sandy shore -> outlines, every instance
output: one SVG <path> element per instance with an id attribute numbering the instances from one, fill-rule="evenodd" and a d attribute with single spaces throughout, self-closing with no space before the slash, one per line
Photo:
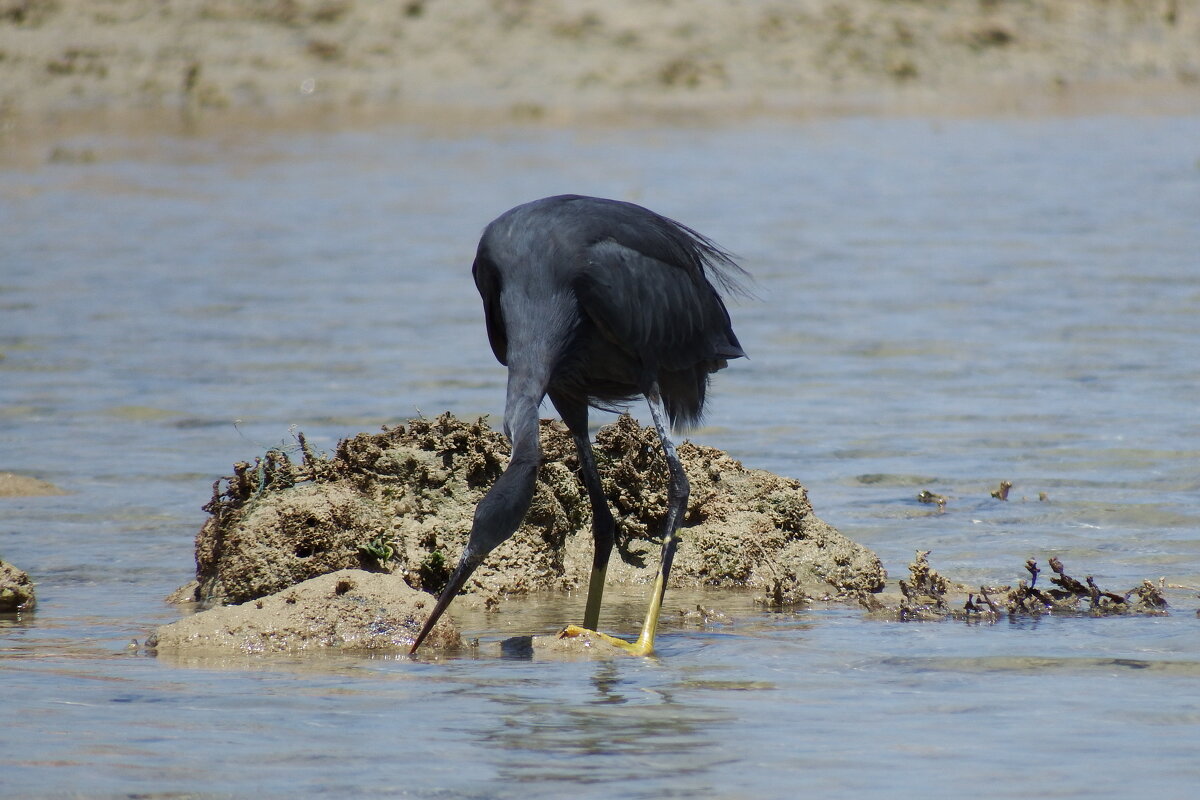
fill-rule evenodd
<path id="1" fill-rule="evenodd" d="M 389 3 L 342 0 L 0 0 L 0 121 L 11 129 L 25 122 L 55 120 L 73 113 L 164 112 L 209 117 L 240 110 L 287 116 L 299 112 L 385 112 L 419 118 L 429 114 L 551 120 L 684 112 L 732 115 L 874 109 L 889 111 L 968 110 L 977 105 L 1035 112 L 1067 104 L 1200 108 L 1200 5 L 1192 0 L 797 0 L 790 2 L 739 2 L 735 0 L 578 0 L 404 0 Z"/>

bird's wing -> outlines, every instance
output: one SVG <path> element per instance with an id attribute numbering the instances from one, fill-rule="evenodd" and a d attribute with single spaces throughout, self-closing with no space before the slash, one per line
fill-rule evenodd
<path id="1" fill-rule="evenodd" d="M 609 238 L 588 246 L 585 263 L 574 284 L 581 308 L 607 338 L 646 364 L 669 370 L 687 369 L 705 361 L 717 361 L 744 355 L 732 332 L 728 313 L 716 290 L 700 275 L 685 267 L 664 262 Z"/>
<path id="2" fill-rule="evenodd" d="M 472 268 L 473 277 L 483 302 L 486 327 L 490 344 L 496 358 L 503 365 L 508 366 L 507 350 L 508 346 L 507 336 L 500 299 L 501 286 L 499 273 L 492 262 L 481 254 L 477 256 Z"/>

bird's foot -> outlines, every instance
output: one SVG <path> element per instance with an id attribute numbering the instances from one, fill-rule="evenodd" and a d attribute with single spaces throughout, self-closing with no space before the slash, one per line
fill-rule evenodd
<path id="1" fill-rule="evenodd" d="M 584 638 L 601 641 L 610 646 L 621 650 L 630 655 L 637 656 L 649 655 L 652 651 L 652 643 L 644 642 L 640 637 L 636 642 L 631 642 L 573 624 L 567 626 L 556 637 L 560 639 L 577 638 Z"/>

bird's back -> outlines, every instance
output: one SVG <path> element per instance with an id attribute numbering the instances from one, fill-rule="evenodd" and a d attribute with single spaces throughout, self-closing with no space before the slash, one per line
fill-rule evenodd
<path id="1" fill-rule="evenodd" d="M 658 383 L 673 424 L 686 426 L 698 420 L 703 408 L 708 375 L 744 353 L 730 325 L 729 316 L 717 287 L 732 289 L 741 270 L 725 252 L 693 230 L 639 206 L 612 200 L 566 195 L 542 199 L 512 209 L 486 227 L 472 271 L 484 303 L 489 338 L 497 359 L 513 368 L 530 359 L 553 360 L 551 391 L 604 408 L 618 407 Z"/>

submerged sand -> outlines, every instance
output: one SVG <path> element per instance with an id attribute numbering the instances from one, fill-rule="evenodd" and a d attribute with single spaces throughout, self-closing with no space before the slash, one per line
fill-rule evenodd
<path id="1" fill-rule="evenodd" d="M 13 497 L 35 497 L 54 496 L 66 494 L 63 490 L 51 483 L 34 477 L 8 472 L 0 471 L 0 498 Z"/>

